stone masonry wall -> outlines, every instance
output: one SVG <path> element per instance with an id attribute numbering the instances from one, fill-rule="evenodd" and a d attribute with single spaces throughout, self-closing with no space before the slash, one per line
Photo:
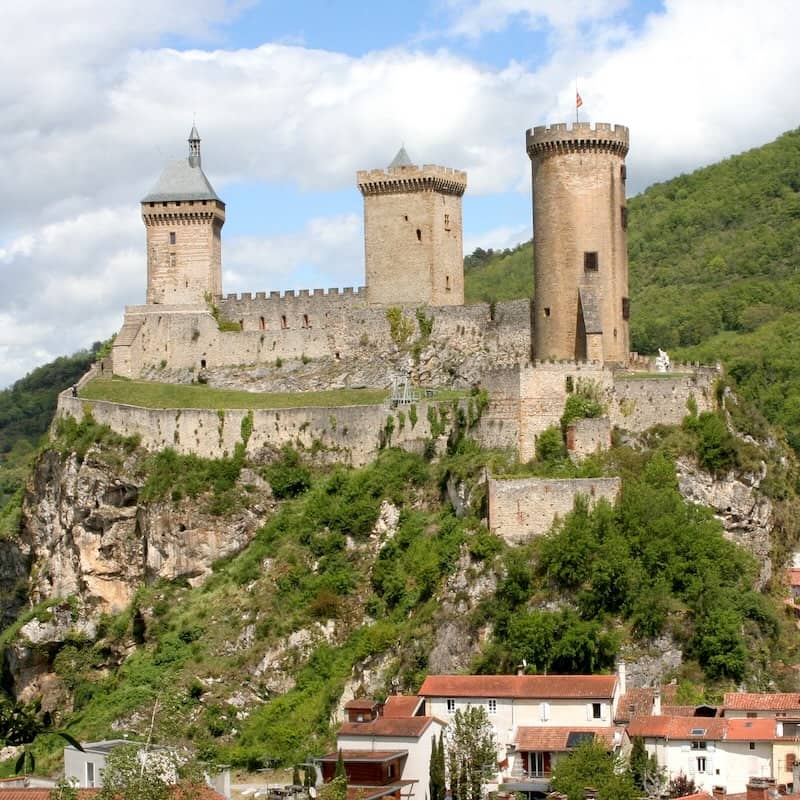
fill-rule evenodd
<path id="1" fill-rule="evenodd" d="M 580 460 L 599 451 L 604 451 L 609 449 L 611 445 L 611 424 L 608 417 L 577 419 L 567 427 L 566 448 L 572 460 Z"/>
<path id="2" fill-rule="evenodd" d="M 427 385 L 454 385 L 464 388 L 479 378 L 482 372 L 493 367 L 524 363 L 530 354 L 529 302 L 525 300 L 496 304 L 493 320 L 488 304 L 425 309 L 426 317 L 433 319 L 433 330 L 427 342 L 423 341 L 413 307 L 402 310 L 412 336 L 399 348 L 392 335 L 386 309 L 366 307 L 362 291 L 340 293 L 230 296 L 218 302 L 222 317 L 242 323 L 242 332 L 222 332 L 209 310 L 183 305 L 167 311 L 156 306 L 128 306 L 123 330 L 137 331 L 131 338 L 121 336 L 114 348 L 114 373 L 135 379 L 164 366 L 172 370 L 211 370 L 235 366 L 274 365 L 278 359 L 330 359 L 340 362 L 340 373 L 357 373 L 359 361 L 375 367 L 377 361 L 386 366 L 370 385 L 387 387 L 399 371 L 410 371 L 416 380 Z M 412 345 L 419 342 L 422 351 L 416 359 L 411 356 Z M 158 378 L 170 381 L 169 374 Z M 184 380 L 192 378 L 187 371 Z"/>
<path id="3" fill-rule="evenodd" d="M 316 442 L 329 451 L 332 461 L 361 466 L 374 459 L 381 448 L 381 435 L 389 416 L 393 417 L 392 445 L 420 453 L 429 434 L 428 407 L 437 403 L 419 402 L 417 406 L 418 420 L 413 427 L 408 417 L 409 408 L 393 409 L 384 404 L 380 405 L 253 410 L 253 431 L 247 444 L 246 453 L 257 460 L 264 449 L 277 450 L 286 444 L 300 445 L 308 449 Z M 150 409 L 109 402 L 75 398 L 65 391 L 59 396 L 56 416 L 71 416 L 79 421 L 88 412 L 100 423 L 125 436 L 139 435 L 144 449 L 155 451 L 170 447 L 182 454 L 192 453 L 205 458 L 217 458 L 232 454 L 237 443 L 242 440 L 241 423 L 249 412 L 242 409 L 219 411 L 208 409 Z M 400 427 L 399 410 L 404 410 L 405 424 Z M 442 437 L 443 443 L 446 439 L 449 429 Z"/>
<path id="4" fill-rule="evenodd" d="M 614 505 L 621 490 L 621 478 L 562 479 L 522 478 L 501 480 L 490 478 L 488 484 L 489 529 L 510 544 L 520 543 L 530 537 L 546 534 L 556 520 L 562 518 L 572 510 L 578 494 L 585 496 L 592 508 L 602 497 Z"/>

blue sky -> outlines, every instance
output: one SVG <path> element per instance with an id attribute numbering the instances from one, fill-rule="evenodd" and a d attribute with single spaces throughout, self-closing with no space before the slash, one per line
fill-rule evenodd
<path id="1" fill-rule="evenodd" d="M 531 237 L 530 174 L 524 147 L 525 129 L 537 124 L 573 120 L 575 80 L 583 97 L 582 120 L 627 124 L 631 132 L 629 192 L 760 144 L 799 124 L 800 96 L 793 88 L 800 70 L 800 4 L 791 0 L 413 0 L 402 3 L 359 3 L 340 0 L 116 0 L 111 4 L 97 0 L 31 0 L 6 7 L 0 39 L 0 157 L 4 191 L 0 197 L 0 386 L 5 386 L 38 364 L 113 334 L 120 326 L 125 305 L 144 302 L 145 237 L 138 204 L 168 160 L 185 156 L 193 115 L 203 139 L 203 168 L 228 206 L 223 238 L 223 279 L 225 292 L 344 286 L 363 283 L 362 204 L 355 183 L 356 170 L 386 166 L 402 143 L 418 163 L 438 163 L 468 171 L 468 189 L 464 199 L 464 247 L 509 247 Z"/>

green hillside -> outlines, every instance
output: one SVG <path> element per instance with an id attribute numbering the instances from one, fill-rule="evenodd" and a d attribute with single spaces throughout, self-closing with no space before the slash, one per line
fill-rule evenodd
<path id="1" fill-rule="evenodd" d="M 794 449 L 800 449 L 800 204 L 800 129 L 786 133 L 771 143 L 694 172 L 651 187 L 629 201 L 628 233 L 632 311 L 632 349 L 642 353 L 655 353 L 660 346 L 676 357 L 712 363 L 721 359 L 743 395 L 752 400 L 769 421 L 783 426 Z M 532 245 L 528 243 L 513 250 L 490 254 L 480 250 L 466 258 L 466 295 L 469 301 L 510 299 L 527 296 L 532 285 Z"/>

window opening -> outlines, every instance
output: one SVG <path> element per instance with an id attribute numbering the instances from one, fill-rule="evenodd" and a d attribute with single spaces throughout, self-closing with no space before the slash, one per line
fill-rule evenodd
<path id="1" fill-rule="evenodd" d="M 281 329 L 287 329 L 288 327 L 287 319 L 286 315 L 281 315 Z"/>
<path id="2" fill-rule="evenodd" d="M 627 175 L 627 170 L 626 165 L 622 164 L 620 168 L 620 175 L 622 182 L 626 181 Z"/>
<path id="3" fill-rule="evenodd" d="M 446 277 L 446 285 L 445 287 L 447 291 L 450 291 L 451 287 L 450 286 L 450 279 L 449 275 L 447 276 Z"/>
<path id="4" fill-rule="evenodd" d="M 697 773 L 706 773 L 706 756 L 696 758 L 697 768 Z"/>
<path id="5" fill-rule="evenodd" d="M 489 699 L 487 702 L 487 707 L 489 715 L 497 715 L 497 699 Z"/>
<path id="6" fill-rule="evenodd" d="M 421 241 L 422 237 L 421 231 L 418 227 L 418 229 L 416 229 L 416 234 L 418 241 Z"/>
<path id="7" fill-rule="evenodd" d="M 696 750 L 707 750 L 707 741 L 692 741 L 691 744 L 691 749 Z"/>
<path id="8" fill-rule="evenodd" d="M 592 703 L 592 719 L 601 719 L 602 715 L 602 703 Z"/>
<path id="9" fill-rule="evenodd" d="M 265 319 L 262 315 L 259 319 L 259 329 L 261 330 L 265 330 Z"/>
<path id="10" fill-rule="evenodd" d="M 585 251 L 584 254 L 584 271 L 598 271 L 598 253 L 595 251 Z"/>
<path id="11" fill-rule="evenodd" d="M 201 368 L 204 369 L 206 368 L 206 359 L 201 359 Z"/>
<path id="12" fill-rule="evenodd" d="M 456 703 L 454 698 L 449 698 L 446 700 L 446 704 L 447 714 L 451 714 L 455 713 Z"/>
<path id="13" fill-rule="evenodd" d="M 446 230 L 450 230 L 450 219 L 449 214 L 444 214 L 444 227 Z"/>
<path id="14" fill-rule="evenodd" d="M 629 320 L 630 316 L 630 298 L 626 297 L 622 297 L 622 316 L 624 320 Z"/>
<path id="15" fill-rule="evenodd" d="M 310 328 L 310 323 L 309 319 L 308 314 L 303 314 L 303 322 L 302 324 L 303 328 Z"/>
<path id="16" fill-rule="evenodd" d="M 176 232 L 172 231 L 169 234 L 169 243 L 172 245 L 176 244 Z"/>
<path id="17" fill-rule="evenodd" d="M 623 230 L 627 230 L 628 222 L 628 213 L 627 215 L 628 210 L 626 206 L 621 206 L 620 210 L 621 212 L 621 225 Z"/>
<path id="18" fill-rule="evenodd" d="M 95 787 L 95 766 L 93 762 L 86 762 L 86 784 L 89 789 Z"/>
<path id="19" fill-rule="evenodd" d="M 551 310 L 550 307 L 545 307 L 544 310 L 544 316 L 546 317 L 550 317 Z"/>

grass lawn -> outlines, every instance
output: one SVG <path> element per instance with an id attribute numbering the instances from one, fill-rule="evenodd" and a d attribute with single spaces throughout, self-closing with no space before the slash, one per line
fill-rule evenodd
<path id="1" fill-rule="evenodd" d="M 663 373 L 659 372 L 639 372 L 627 374 L 622 374 L 614 376 L 616 381 L 636 380 L 668 380 L 678 378 L 691 377 L 695 373 L 689 372 L 676 372 Z"/>
<path id="2" fill-rule="evenodd" d="M 344 389 L 312 392 L 284 393 L 264 393 L 218 389 L 199 384 L 172 384 L 114 378 L 95 378 L 80 390 L 80 397 L 90 400 L 102 400 L 149 408 L 263 409 L 306 407 L 329 407 L 378 404 L 384 402 L 389 396 L 389 391 L 378 389 Z"/>

